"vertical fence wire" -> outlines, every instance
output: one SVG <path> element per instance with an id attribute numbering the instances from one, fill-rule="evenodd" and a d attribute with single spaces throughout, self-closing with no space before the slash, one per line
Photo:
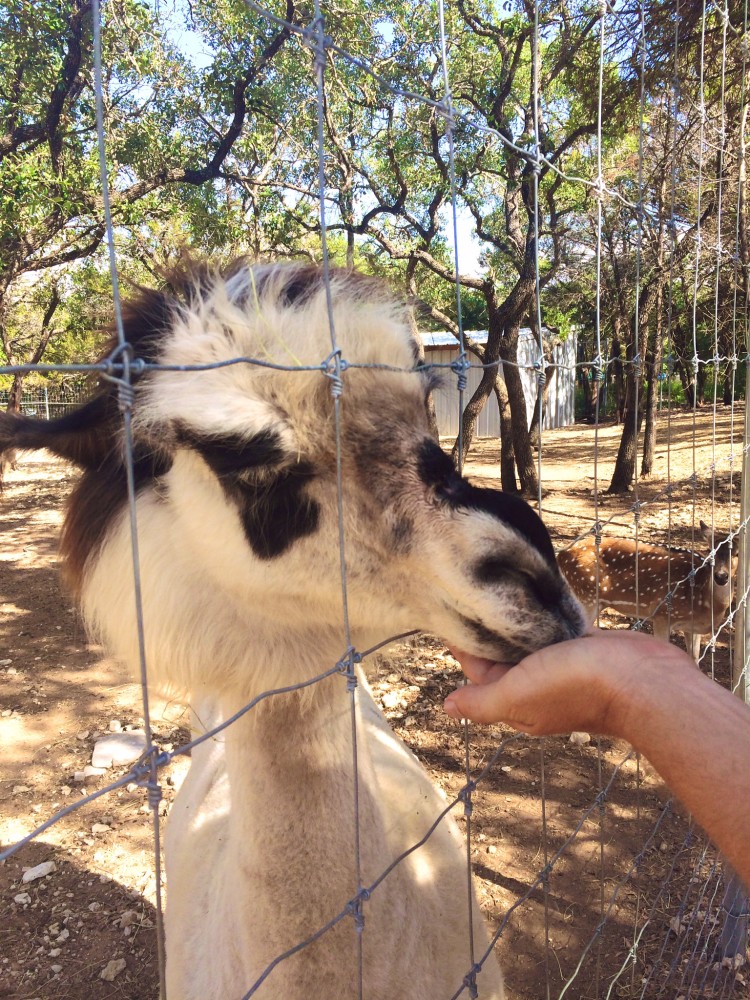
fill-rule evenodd
<path id="1" fill-rule="evenodd" d="M 603 125 L 604 71 L 606 47 L 607 16 L 608 10 L 606 0 L 601 0 L 599 8 L 600 23 L 596 139 L 597 184 L 596 189 L 597 216 L 596 245 L 596 354 L 600 364 L 594 369 L 595 382 L 593 388 L 596 394 L 595 411 L 594 460 L 594 530 L 596 557 L 595 568 L 596 621 L 600 625 L 601 592 L 600 565 L 602 530 L 599 509 L 599 435 L 601 386 L 599 380 L 606 382 L 608 369 L 602 353 L 602 257 L 604 200 L 603 153 Z M 598 828 L 598 854 L 599 888 L 598 898 L 600 921 L 597 930 L 595 967 L 595 994 L 600 995 L 601 966 L 603 943 L 601 928 L 605 910 L 605 837 L 606 803 L 601 794 L 603 786 L 603 754 L 601 738 L 597 736 L 596 741 L 597 763 L 597 784 L 599 791 Z"/>
<path id="2" fill-rule="evenodd" d="M 532 187 L 533 209 L 532 217 L 534 248 L 534 304 L 538 341 L 537 377 L 536 381 L 538 417 L 537 490 L 537 507 L 540 518 L 543 512 L 542 467 L 545 367 L 546 363 L 541 303 L 540 246 L 541 239 L 540 186 L 541 165 L 539 76 L 540 72 L 540 37 L 539 4 L 535 3 L 533 7 L 533 28 L 531 38 L 531 87 L 534 158 L 532 165 Z M 545 946 L 544 959 L 546 1000 L 551 997 L 551 978 L 550 957 L 551 951 L 549 861 L 549 841 L 547 797 L 546 750 L 545 739 L 540 739 L 539 751 L 541 838 L 544 867 L 544 877 L 542 883 Z"/>
<path id="3" fill-rule="evenodd" d="M 364 998 L 364 954 L 363 937 L 365 924 L 362 871 L 360 809 L 358 725 L 356 654 L 353 648 L 349 612 L 344 506 L 342 424 L 341 399 L 344 388 L 344 365 L 336 334 L 332 296 L 327 230 L 326 198 L 325 87 L 326 54 L 327 42 L 324 17 L 318 0 L 314 0 L 314 17 L 310 39 L 313 46 L 314 71 L 316 88 L 316 126 L 318 173 L 318 196 L 322 262 L 331 345 L 329 368 L 334 415 L 336 458 L 336 485 L 339 555 L 343 626 L 346 650 L 346 674 L 350 705 L 351 730 L 354 876 L 355 886 L 353 915 L 355 930 L 355 945 L 357 976 L 357 995 L 360 1000 Z"/>
<path id="4" fill-rule="evenodd" d="M 137 638 L 139 674 L 149 775 L 146 784 L 153 828 L 153 858 L 156 888 L 156 932 L 161 1000 L 167 1000 L 166 977 L 166 960 L 161 859 L 161 839 L 159 806 L 162 796 L 157 767 L 157 749 L 154 744 L 150 718 L 149 689 L 145 645 L 136 502 L 132 416 L 134 397 L 132 381 L 132 350 L 127 341 L 123 324 L 114 231 L 109 194 L 109 180 L 104 127 L 104 89 L 102 65 L 102 20 L 99 0 L 92 0 L 93 36 L 96 130 L 102 197 L 107 237 L 109 268 L 118 345 L 116 353 L 121 362 L 121 374 L 107 376 L 116 382 L 124 435 L 124 449 Z"/>
<path id="5" fill-rule="evenodd" d="M 639 68 L 639 121 L 638 125 L 637 210 L 635 281 L 634 335 L 637 343 L 640 336 L 640 311 L 642 256 L 644 217 L 644 149 L 646 81 L 645 76 L 647 43 L 644 6 L 642 1 L 638 6 L 639 16 L 638 62 Z M 641 602 L 640 579 L 641 575 L 640 552 L 640 523 L 641 519 L 640 500 L 638 485 L 637 454 L 639 413 L 636 394 L 636 403 L 634 415 L 636 444 L 634 478 L 635 610 L 637 622 L 641 620 Z M 639 880 L 636 890 L 636 902 L 633 915 L 633 942 L 631 946 L 632 970 L 633 977 L 635 972 L 641 897 Z M 641 784 L 640 755 L 636 754 L 636 802 L 637 818 L 640 819 L 641 803 Z M 655 357 L 651 369 L 651 393 L 654 392 L 653 380 L 657 377 Z M 639 384 L 636 368 L 636 386 Z"/>

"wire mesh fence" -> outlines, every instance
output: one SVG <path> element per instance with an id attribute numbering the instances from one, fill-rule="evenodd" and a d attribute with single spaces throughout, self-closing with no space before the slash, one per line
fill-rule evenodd
<path id="1" fill-rule="evenodd" d="M 742 182 L 732 187 L 728 164 L 739 174 L 744 167 L 744 135 L 726 122 L 725 70 L 733 44 L 739 51 L 746 34 L 746 14 L 715 5 L 700 14 L 718 44 L 720 79 L 712 72 L 713 112 L 707 113 L 702 59 L 694 206 L 680 204 L 679 123 L 683 115 L 678 77 L 663 98 L 667 113 L 664 195 L 658 214 L 643 197 L 657 117 L 645 114 L 646 8 L 628 9 L 606 4 L 587 14 L 599 27 L 596 177 L 573 175 L 546 149 L 541 107 L 550 114 L 556 102 L 539 97 L 547 51 L 539 7 L 533 10 L 529 73 L 533 95 L 530 128 L 523 146 L 464 108 L 451 91 L 450 41 L 442 5 L 434 13 L 442 92 L 426 85 L 423 94 L 397 86 L 372 63 L 338 45 L 322 8 L 298 23 L 249 1 L 248 10 L 299 39 L 298 58 L 311 51 L 315 90 L 322 272 L 330 290 L 327 229 L 340 225 L 328 199 L 326 101 L 340 63 L 389 93 L 394 104 L 425 106 L 439 124 L 454 242 L 458 359 L 429 365 L 456 386 L 456 413 L 465 413 L 468 367 L 496 375 L 500 361 L 464 340 L 458 210 L 462 180 L 454 168 L 459 130 L 509 149 L 523 162 L 534 208 L 528 250 L 534 293 L 530 310 L 540 338 L 538 360 L 524 365 L 505 355 L 501 364 L 534 375 L 541 404 L 550 364 L 542 337 L 541 299 L 546 263 L 541 257 L 540 183 L 549 176 L 576 184 L 593 199 L 591 240 L 598 265 L 592 335 L 572 368 L 580 375 L 591 423 L 575 439 L 540 431 L 537 446 L 537 505 L 561 549 L 616 534 L 634 539 L 636 566 L 641 543 L 678 544 L 696 553 L 682 577 L 669 568 L 659 603 L 634 615 L 636 629 L 672 607 L 680 587 L 693 589 L 700 570 L 714 565 L 724 542 L 744 538 L 749 512 L 741 501 L 738 469 L 749 447 L 737 374 L 746 364 L 747 309 L 742 274 Z M 635 754 L 608 741 L 535 743 L 522 737 L 468 732 L 444 782 L 449 792 L 444 811 L 424 819 L 422 834 L 372 877 L 363 876 L 361 823 L 355 821 L 350 846 L 351 893 L 310 932 L 274 956 L 240 995 L 273 996 L 285 963 L 330 941 L 341 924 L 352 927 L 350 996 L 367 997 L 368 910 L 401 868 L 440 830 L 444 817 L 457 812 L 464 830 L 468 892 L 476 869 L 491 922 L 491 946 L 479 949 L 468 904 L 464 977 L 445 986 L 445 997 L 483 995 L 481 972 L 494 946 L 499 946 L 511 990 L 520 996 L 619 997 L 734 997 L 747 995 L 742 934 L 727 936 L 728 913 L 742 918 L 747 906 L 713 849 L 643 772 Z M 349 358 L 339 345 L 331 293 L 327 300 L 328 348 L 317 361 L 304 365 L 252 357 L 171 366 L 188 381 L 221 368 L 283 371 L 292 379 L 317 373 L 329 387 L 330 419 L 334 427 L 341 608 L 338 657 L 306 681 L 269 687 L 231 715 L 167 749 L 152 732 L 138 546 L 138 455 L 133 434 L 140 376 L 171 369 L 130 347 L 119 304 L 115 228 L 107 222 L 118 346 L 99 364 L 5 366 L 0 373 L 97 372 L 114 390 L 122 423 L 138 636 L 135 642 L 143 696 L 144 754 L 128 771 L 40 821 L 29 814 L 24 833 L 0 853 L 5 864 L 72 814 L 132 786 L 146 789 L 154 837 L 156 939 L 162 942 L 161 772 L 176 760 L 201 751 L 265 703 L 335 680 L 346 687 L 350 716 L 350 809 L 359 818 L 362 711 L 358 666 L 370 663 L 388 638 L 362 651 L 354 647 L 350 622 L 346 522 L 346 447 L 341 411 L 350 381 L 363 368 L 390 369 Z M 641 107 L 636 190 L 622 194 L 602 133 L 607 75 L 629 45 Z M 610 305 L 601 274 L 609 251 L 606 209 L 613 204 L 630 213 L 636 284 L 632 347 L 623 355 L 602 313 Z M 631 492 L 604 494 L 617 469 L 616 445 L 629 421 L 638 443 L 645 404 L 638 394 L 661 388 L 664 468 L 644 482 L 630 464 Z M 712 621 L 699 664 L 719 682 L 744 693 L 746 663 L 744 644 L 734 647 L 735 621 L 744 615 L 748 584 L 742 569 L 731 606 Z M 103 199 L 108 201 L 99 11 L 94 4 L 96 80 Z M 658 342 L 667 355 L 647 359 L 644 318 L 658 286 L 664 331 Z M 70 405 L 48 393 L 21 399 L 22 413 L 54 419 Z M 656 230 L 662 231 L 660 272 L 671 280 L 649 286 L 643 241 Z M 384 706 L 408 741 L 410 717 L 388 686 Z M 604 425 L 602 389 L 620 396 L 622 425 Z M 13 886 L 13 913 L 34 905 L 34 882 Z M 692 288 L 671 277 L 684 259 L 694 259 Z M 60 996 L 68 974 L 62 961 L 44 995 Z M 508 873 L 519 868 L 500 836 L 528 855 L 522 878 Z M 681 314 L 691 316 L 689 336 L 671 321 L 678 289 Z M 703 550 L 695 538 L 702 517 L 714 530 Z M 677 59 L 681 10 L 674 10 L 675 38 L 667 57 Z M 407 645 L 401 655 L 419 661 L 412 673 L 425 679 L 424 661 Z M 559 453 L 577 448 L 572 481 Z M 512 801 L 499 823 L 486 810 L 499 808 L 499 799 Z M 713 280 L 712 313 L 698 294 Z M 164 952 L 158 960 L 163 998 L 173 994 L 166 989 Z M 675 371 L 681 374 L 684 402 L 673 399 Z M 472 458 L 459 441 L 458 462 L 472 471 Z M 744 111 L 745 54 L 742 49 L 740 110 Z M 40 945 L 51 957 L 62 931 Z M 319 911 L 310 899 L 295 900 L 296 909 Z M 445 656 L 428 645 L 427 660 Z M 486 461 L 474 473 L 486 477 Z M 647 386 L 640 377 L 650 363 Z"/>

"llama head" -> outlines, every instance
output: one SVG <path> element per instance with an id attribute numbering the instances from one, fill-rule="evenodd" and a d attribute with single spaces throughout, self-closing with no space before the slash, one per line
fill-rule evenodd
<path id="1" fill-rule="evenodd" d="M 515 497 L 468 484 L 430 434 L 427 399 L 434 382 L 419 365 L 420 350 L 410 331 L 406 310 L 379 282 L 348 272 L 334 271 L 327 289 L 320 269 L 305 265 L 250 265 L 240 262 L 224 273 L 202 268 L 174 278 L 162 292 L 144 291 L 126 310 L 126 334 L 139 358 L 156 363 L 136 378 L 132 431 L 147 638 L 160 673 L 169 675 L 175 629 L 190 633 L 203 659 L 238 658 L 228 637 L 236 636 L 244 652 L 254 644 L 286 651 L 320 645 L 325 634 L 342 647 L 341 523 L 345 553 L 348 609 L 354 643 L 360 647 L 406 629 L 425 628 L 466 651 L 514 662 L 533 649 L 581 634 L 586 625 L 580 608 L 558 571 L 548 534 L 532 509 Z M 123 432 L 112 388 L 105 386 L 81 411 L 47 424 L 6 416 L 0 424 L 0 446 L 48 447 L 82 465 L 85 472 L 72 498 L 62 548 L 88 615 L 123 656 L 133 652 L 120 637 L 132 626 Z M 343 390 L 336 408 L 332 394 L 331 325 L 343 360 Z M 183 688 L 196 685 L 195 668 L 179 668 L 177 681 Z M 213 653 L 200 646 L 207 631 L 213 636 Z"/>

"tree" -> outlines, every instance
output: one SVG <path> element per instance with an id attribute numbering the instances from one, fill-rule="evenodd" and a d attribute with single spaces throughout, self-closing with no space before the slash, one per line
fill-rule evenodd
<path id="1" fill-rule="evenodd" d="M 170 189 L 170 208 L 189 209 L 189 190 L 202 187 L 213 195 L 223 167 L 251 115 L 258 116 L 279 86 L 278 79 L 269 83 L 269 68 L 290 36 L 290 30 L 233 11 L 230 4 L 202 5 L 202 31 L 209 44 L 221 35 L 223 47 L 206 69 L 199 69 L 173 45 L 157 13 L 136 0 L 112 0 L 103 9 L 104 116 L 113 220 L 118 238 L 129 231 L 144 238 L 149 220 L 164 214 L 166 207 L 162 192 Z M 95 253 L 105 236 L 94 108 L 91 5 L 87 0 L 47 0 L 34 4 L 8 0 L 0 6 L 0 63 L 3 67 L 0 111 L 0 319 L 12 328 L 11 311 L 24 300 L 27 276 L 60 269 Z M 30 357 L 41 357 L 50 338 L 43 323 Z M 2 342 L 5 362 L 14 364 L 18 350 L 6 335 Z M 285 13 L 290 21 L 296 16 L 292 0 L 288 0 Z M 20 390 L 16 386 L 10 400 L 13 406 Z"/>

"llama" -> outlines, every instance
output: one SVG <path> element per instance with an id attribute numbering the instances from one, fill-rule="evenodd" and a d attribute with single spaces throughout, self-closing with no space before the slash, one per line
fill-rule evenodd
<path id="1" fill-rule="evenodd" d="M 288 372 L 242 363 L 194 371 L 147 368 L 136 378 L 132 426 L 146 654 L 151 681 L 190 703 L 197 733 L 224 720 L 262 691 L 304 681 L 335 665 L 345 651 L 339 545 L 336 440 L 330 380 L 322 370 Z M 474 654 L 513 662 L 541 646 L 577 636 L 586 629 L 582 609 L 559 573 L 548 533 L 535 513 L 518 498 L 468 484 L 430 434 L 427 403 L 432 382 L 421 366 L 406 307 L 374 279 L 334 269 L 329 285 L 334 328 L 347 368 L 341 402 L 343 521 L 351 643 L 361 651 L 397 633 L 421 627 Z M 240 1000 L 275 958 L 313 934 L 359 894 L 355 875 L 351 694 L 343 677 L 334 676 L 301 692 L 270 697 L 192 754 L 190 770 L 172 808 L 165 837 L 167 990 L 168 1000 Z M 125 332 L 139 358 L 165 366 L 210 365 L 243 356 L 289 366 L 320 366 L 332 349 L 323 272 L 309 265 L 237 264 L 224 271 L 196 265 L 175 274 L 161 291 L 142 290 L 125 310 Z M 122 660 L 138 663 L 121 421 L 114 386 L 104 381 L 91 399 L 75 412 L 47 423 L 9 415 L 0 416 L 0 447 L 46 448 L 83 467 L 70 502 L 61 541 L 66 570 L 91 630 Z M 449 816 L 420 849 L 405 858 L 363 903 L 362 974 L 367 1000 L 437 1000 L 458 991 L 471 965 L 467 933 L 465 849 Z M 363 886 L 370 885 L 403 851 L 421 839 L 445 804 L 422 767 L 389 727 L 361 676 L 357 688 L 360 858 Z M 357 996 L 357 922 L 347 918 L 302 950 L 276 965 L 254 995 L 266 1000 L 302 1000 Z M 497 1000 L 504 996 L 500 970 L 491 955 L 476 976 L 480 996 Z M 475 950 L 481 956 L 489 942 L 474 899 Z"/>

